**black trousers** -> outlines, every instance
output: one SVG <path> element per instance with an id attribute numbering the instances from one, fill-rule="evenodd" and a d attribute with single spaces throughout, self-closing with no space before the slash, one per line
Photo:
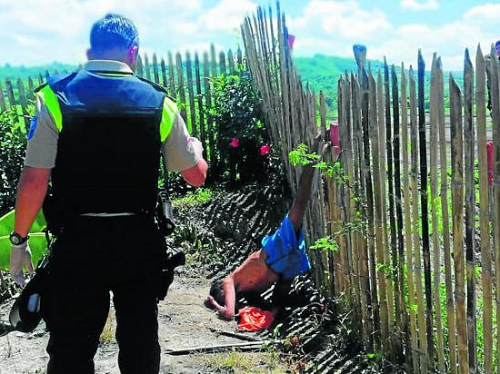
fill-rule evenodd
<path id="1" fill-rule="evenodd" d="M 50 338 L 47 349 L 50 357 L 47 374 L 69 373 L 78 374 L 94 373 L 93 359 L 99 344 L 99 338 L 108 316 L 111 290 L 116 314 L 116 337 L 119 347 L 118 363 L 121 373 L 159 373 L 160 349 L 158 341 L 157 300 L 160 284 L 160 265 L 165 243 L 151 217 L 80 218 L 71 223 L 59 237 L 53 248 L 53 257 L 51 261 L 51 275 L 47 292 L 42 294 L 41 305 L 43 316 L 50 333 Z"/>

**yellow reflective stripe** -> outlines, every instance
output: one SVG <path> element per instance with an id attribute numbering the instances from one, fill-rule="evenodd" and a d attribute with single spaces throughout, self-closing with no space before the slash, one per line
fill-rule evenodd
<path id="1" fill-rule="evenodd" d="M 160 130 L 161 142 L 164 142 L 170 133 L 174 124 L 175 119 L 178 112 L 177 106 L 174 102 L 165 97 L 163 105 L 162 116 L 160 126 Z"/>
<path id="2" fill-rule="evenodd" d="M 37 94 L 43 101 L 54 121 L 56 127 L 61 133 L 63 124 L 62 121 L 62 115 L 60 107 L 59 102 L 55 94 L 49 85 L 47 85 L 37 92 Z"/>

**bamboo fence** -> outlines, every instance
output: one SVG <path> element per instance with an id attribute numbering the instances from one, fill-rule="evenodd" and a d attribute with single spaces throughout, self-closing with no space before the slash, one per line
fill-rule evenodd
<path id="1" fill-rule="evenodd" d="M 365 50 L 354 48 L 359 71 L 343 74 L 338 83 L 338 121 L 341 154 L 329 153 L 324 160 L 339 167 L 340 175 L 322 178 L 324 197 L 318 192 L 308 211 L 307 224 L 309 244 L 324 235 L 336 241 L 338 250 L 310 251 L 316 280 L 326 296 L 343 296 L 349 303 L 361 345 L 369 352 L 380 351 L 391 361 L 405 366 L 406 372 L 419 373 L 437 372 L 452 373 L 500 372 L 500 344 L 498 318 L 500 310 L 500 263 L 500 118 L 499 62 L 493 50 L 487 60 L 478 47 L 474 67 L 467 49 L 464 56 L 463 85 L 459 86 L 451 73 L 448 78 L 449 94 L 445 97 L 443 65 L 436 53 L 427 71 L 420 50 L 417 56 L 417 69 L 383 65 L 383 71 L 374 72 L 365 63 Z M 301 83 L 291 57 L 286 20 L 278 5 L 277 16 L 273 19 L 271 11 L 260 8 L 256 15 L 245 19 L 242 31 L 249 69 L 262 98 L 267 118 L 273 125 L 272 136 L 283 157 L 288 180 L 294 192 L 300 168 L 290 166 L 289 152 L 302 143 L 310 146 L 312 137 L 318 130 L 329 134 L 323 92 L 318 101 L 307 85 Z M 487 141 L 493 139 L 493 184 L 488 186 Z M 486 109 L 486 80 L 490 89 L 493 108 L 490 121 Z"/>
<path id="2" fill-rule="evenodd" d="M 500 272 L 500 65 L 493 48 L 488 59 L 478 47 L 474 67 L 467 50 L 464 57 L 463 87 L 459 87 L 451 73 L 448 79 L 449 95 L 445 97 L 442 60 L 435 54 L 428 74 L 420 50 L 417 57 L 417 69 L 383 65 L 383 71 L 374 72 L 365 64 L 366 50 L 354 48 L 359 71 L 345 73 L 338 82 L 338 114 L 340 155 L 331 150 L 324 158 L 335 172 L 314 179 L 313 197 L 306 213 L 305 224 L 308 245 L 325 236 L 335 241 L 337 250 L 309 251 L 316 284 L 327 297 L 344 297 L 351 307 L 355 331 L 363 348 L 369 352 L 382 352 L 387 359 L 405 366 L 406 372 L 419 373 L 435 372 L 450 373 L 500 372 L 500 346 L 498 318 L 500 311 Z M 290 165 L 289 152 L 302 143 L 311 146 L 318 129 L 328 141 L 330 130 L 323 92 L 317 96 L 301 81 L 293 63 L 285 17 L 278 4 L 275 18 L 272 8 L 259 8 L 255 15 L 245 18 L 241 28 L 247 67 L 260 94 L 266 119 L 270 124 L 272 142 L 283 160 L 287 180 L 295 195 L 301 168 Z M 166 60 L 145 56 L 137 71 L 142 76 L 164 86 L 177 101 L 191 132 L 203 141 L 211 167 L 218 163 L 217 125 L 206 112 L 213 102 L 208 78 L 232 70 L 244 60 L 241 51 L 216 54 L 213 45 L 209 52 L 185 56 L 168 54 Z M 41 75 L 35 79 L 0 82 L 0 112 L 15 106 L 21 109 L 27 106 L 34 87 L 47 79 Z M 487 139 L 493 141 L 493 182 L 488 184 Z M 491 94 L 492 112 L 486 113 L 486 86 Z M 430 91 L 426 97 L 426 80 L 430 80 Z"/>

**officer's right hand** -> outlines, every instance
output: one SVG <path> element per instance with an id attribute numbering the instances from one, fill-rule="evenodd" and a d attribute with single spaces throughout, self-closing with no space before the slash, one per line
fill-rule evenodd
<path id="1" fill-rule="evenodd" d="M 25 286 L 28 282 L 24 275 L 23 269 L 23 265 L 26 264 L 28 272 L 32 273 L 34 269 L 33 268 L 31 252 L 27 241 L 20 245 L 12 245 L 10 259 L 10 270 L 11 276 L 15 283 L 21 286 Z"/>

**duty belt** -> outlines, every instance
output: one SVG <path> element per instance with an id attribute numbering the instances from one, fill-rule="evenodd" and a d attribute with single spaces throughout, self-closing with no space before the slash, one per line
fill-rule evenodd
<path id="1" fill-rule="evenodd" d="M 129 216 L 133 216 L 138 215 L 138 213 L 132 212 L 127 212 L 109 213 L 101 212 L 99 213 L 95 212 L 91 212 L 87 213 L 83 213 L 79 215 L 81 216 L 86 217 L 114 217 Z"/>

